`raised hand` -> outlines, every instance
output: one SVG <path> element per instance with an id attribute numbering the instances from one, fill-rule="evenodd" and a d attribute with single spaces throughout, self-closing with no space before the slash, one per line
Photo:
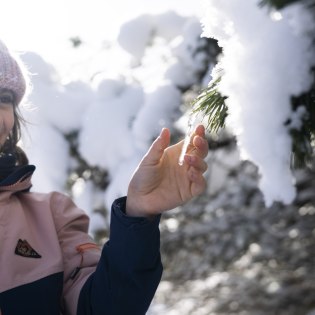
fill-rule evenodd
<path id="1" fill-rule="evenodd" d="M 151 216 L 174 208 L 188 201 L 203 192 L 206 186 L 206 182 L 203 173 L 207 170 L 207 165 L 204 160 L 208 152 L 208 144 L 205 138 L 205 128 L 200 124 L 195 130 L 191 137 L 190 142 L 185 155 L 183 165 L 179 165 L 179 158 L 183 144 L 183 140 L 174 145 L 170 146 L 170 131 L 165 128 L 161 131 L 159 137 L 155 140 L 135 171 L 128 188 L 126 211 L 127 214 L 133 216 Z"/>

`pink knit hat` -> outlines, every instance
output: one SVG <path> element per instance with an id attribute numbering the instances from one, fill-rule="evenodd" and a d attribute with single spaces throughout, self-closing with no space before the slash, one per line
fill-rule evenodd
<path id="1" fill-rule="evenodd" d="M 17 57 L 14 57 L 13 55 L 4 44 L 1 40 L 0 43 L 0 89 L 7 89 L 12 91 L 15 95 L 16 105 L 20 103 L 26 91 L 26 78 L 23 74 L 22 67 L 20 62 Z"/>

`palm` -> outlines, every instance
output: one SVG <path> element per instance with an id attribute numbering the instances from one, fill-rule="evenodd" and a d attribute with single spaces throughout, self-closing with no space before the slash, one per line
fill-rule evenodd
<path id="1" fill-rule="evenodd" d="M 139 173 L 143 180 L 144 194 L 149 200 L 146 200 L 147 203 L 151 204 L 160 209 L 170 209 L 184 202 L 192 197 L 190 186 L 191 184 L 187 177 L 187 170 L 188 166 L 185 164 L 181 166 L 178 163 L 179 156 L 181 148 L 181 145 L 177 144 L 166 149 L 164 154 L 159 164 L 145 167 L 143 170 L 143 176 Z M 149 174 L 149 176 L 145 176 L 145 174 Z"/>
<path id="2" fill-rule="evenodd" d="M 151 148 L 140 164 L 133 177 L 130 183 L 128 191 L 127 205 L 134 209 L 140 210 L 142 214 L 147 214 L 147 215 L 159 213 L 173 208 L 182 204 L 201 192 L 204 188 L 205 184 L 201 174 L 196 175 L 195 167 L 186 163 L 181 166 L 178 162 L 183 142 L 182 141 L 172 146 L 168 146 L 170 136 L 168 131 L 164 131 L 164 134 L 154 142 Z M 191 144 L 186 152 L 191 154 L 195 146 Z M 206 168 L 202 160 L 202 173 Z M 205 156 L 206 152 L 202 152 L 200 155 Z M 192 180 L 193 174 L 197 181 Z M 200 166 L 200 157 L 197 162 Z M 206 147 L 203 151 L 208 151 Z"/>

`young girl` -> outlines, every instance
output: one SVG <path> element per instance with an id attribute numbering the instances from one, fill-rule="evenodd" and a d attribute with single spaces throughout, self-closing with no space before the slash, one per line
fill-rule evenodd
<path id="1" fill-rule="evenodd" d="M 17 145 L 20 135 L 20 120 L 18 109 L 27 88 L 27 79 L 20 61 L 0 42 L 0 144 L 1 148 L 0 165 L 0 315 L 58 315 L 62 314 L 73 315 L 101 314 L 106 315 L 145 315 L 161 278 L 162 270 L 159 248 L 159 222 L 161 213 L 184 203 L 203 192 L 205 185 L 203 174 L 207 167 L 204 161 L 208 151 L 207 143 L 202 125 L 197 127 L 187 151 L 184 165 L 180 166 L 178 160 L 183 142 L 170 146 L 170 133 L 168 129 L 164 129 L 143 158 L 130 181 L 127 196 L 114 201 L 112 207 L 110 231 L 110 238 L 101 251 L 88 234 L 88 217 L 65 195 L 57 192 L 43 193 L 31 192 L 31 177 L 36 167 L 29 165 L 26 155 Z"/>

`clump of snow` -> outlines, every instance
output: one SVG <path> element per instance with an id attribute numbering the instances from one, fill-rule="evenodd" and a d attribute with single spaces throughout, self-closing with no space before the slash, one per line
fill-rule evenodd
<path id="1" fill-rule="evenodd" d="M 33 92 L 31 95 L 29 100 L 32 105 L 31 106 L 37 109 L 42 120 L 51 125 L 65 134 L 81 127 L 81 123 L 85 109 L 89 106 L 95 96 L 91 86 L 81 81 L 73 81 L 66 84 L 62 84 L 61 79 L 55 68 L 46 62 L 42 57 L 37 54 L 32 52 L 28 52 L 23 55 L 23 61 L 27 64 L 31 77 L 33 88 Z"/>
<path id="2" fill-rule="evenodd" d="M 94 212 L 93 209 L 101 209 L 103 205 L 102 198 L 103 200 L 101 191 L 96 188 L 91 181 L 86 181 L 81 178 L 78 178 L 75 183 L 72 187 L 71 191 L 73 199 L 78 207 L 85 210 L 84 211 L 88 214 L 90 218 L 89 233 L 93 236 L 97 231 L 105 229 L 103 227 L 108 227 L 108 223 L 102 214 L 98 212 Z"/>
<path id="3" fill-rule="evenodd" d="M 177 14 L 173 11 L 169 11 L 159 15 L 143 14 L 123 24 L 120 29 L 117 40 L 119 44 L 137 60 L 140 61 L 144 54 L 146 49 L 151 43 L 152 38 L 156 37 L 160 37 L 164 39 L 168 42 L 178 36 L 182 36 L 181 31 L 187 19 Z"/>
<path id="4" fill-rule="evenodd" d="M 132 133 L 137 142 L 135 143 L 141 148 L 147 148 L 148 143 L 154 139 L 159 133 L 163 126 L 170 126 L 177 116 L 174 115 L 181 103 L 181 92 L 172 84 L 167 84 L 157 86 L 155 90 L 146 94 L 144 105 L 140 109 L 133 123 Z"/>
<path id="5" fill-rule="evenodd" d="M 182 30 L 184 26 L 187 22 L 187 17 L 184 17 L 179 15 L 173 11 L 168 11 L 159 15 L 153 15 L 153 23 L 155 27 L 155 36 L 165 38 L 168 42 L 178 36 L 182 36 Z"/>
<path id="6" fill-rule="evenodd" d="M 134 19 L 129 21 L 122 25 L 118 38 L 118 41 L 121 46 L 138 60 L 141 59 L 152 35 L 153 29 L 153 23 L 151 15 L 145 14 Z"/>
<path id="7" fill-rule="evenodd" d="M 290 167 L 291 139 L 288 128 L 284 123 L 294 115 L 296 122 L 297 115 L 292 113 L 290 99 L 292 95 L 297 95 L 308 90 L 312 81 L 310 69 L 314 62 L 314 55 L 311 49 L 311 40 L 306 31 L 315 30 L 314 25 L 307 24 L 310 20 L 308 12 L 300 5 L 291 6 L 289 11 L 280 12 L 276 19 L 272 18 L 267 8 L 258 6 L 258 1 L 226 0 L 219 1 L 207 0 L 207 12 L 202 21 L 204 29 L 203 36 L 216 38 L 223 49 L 223 54 L 217 67 L 223 70 L 222 79 L 218 88 L 222 95 L 228 96 L 226 103 L 228 110 L 227 126 L 236 134 L 242 157 L 251 160 L 258 166 L 261 176 L 260 187 L 264 194 L 267 206 L 276 201 L 291 203 L 295 196 L 294 179 L 291 173 Z"/>
<path id="8" fill-rule="evenodd" d="M 98 97 L 96 101 L 90 105 L 88 109 L 86 110 L 82 128 L 80 132 L 79 144 L 80 152 L 90 165 L 97 165 L 105 169 L 109 169 L 113 177 L 116 167 L 121 163 L 121 159 L 128 158 L 133 154 L 134 148 L 134 142 L 131 132 L 131 125 L 134 118 L 140 107 L 143 103 L 143 92 L 141 86 L 124 83 L 123 85 L 121 81 L 115 83 L 111 78 L 108 82 L 105 78 L 100 84 L 97 93 Z M 112 90 L 107 90 L 110 86 Z"/>
<path id="9" fill-rule="evenodd" d="M 37 191 L 46 192 L 57 190 L 64 190 L 67 177 L 67 172 L 69 164 L 68 146 L 66 141 L 62 135 L 51 126 L 43 123 L 33 123 L 32 125 L 28 125 L 27 130 L 24 130 L 24 135 L 22 140 L 24 149 L 28 156 L 30 163 L 36 165 L 36 171 L 33 177 L 32 182 Z M 28 120 L 29 115 L 25 113 L 23 116 Z M 34 118 L 34 112 L 32 112 L 32 118 Z"/>
<path id="10" fill-rule="evenodd" d="M 208 57 L 205 51 L 202 49 L 205 42 L 201 40 L 198 40 L 202 31 L 199 20 L 197 24 L 197 19 L 192 18 L 185 23 L 182 29 L 182 36 L 178 36 L 172 40 L 170 44 L 174 58 L 168 69 L 165 72 L 165 77 L 173 82 L 180 87 L 185 87 L 194 83 L 198 78 L 199 73 L 206 68 L 208 61 Z"/>
<path id="11" fill-rule="evenodd" d="M 186 88 L 198 80 L 200 73 L 207 69 L 209 58 L 204 50 L 207 40 L 199 38 L 202 31 L 199 19 L 195 17 L 182 17 L 171 11 L 164 14 L 154 16 L 144 15 L 137 18 L 129 22 L 122 26 L 119 34 L 118 41 L 122 48 L 132 55 L 133 59 L 138 60 L 138 67 L 134 67 L 133 72 L 133 76 L 139 80 L 149 89 L 162 83 L 166 80 L 170 81 L 179 88 Z M 134 36 L 145 31 L 137 29 L 143 27 L 144 20 L 147 22 L 148 32 L 146 36 L 133 40 Z M 167 28 L 164 23 L 167 21 Z"/>

